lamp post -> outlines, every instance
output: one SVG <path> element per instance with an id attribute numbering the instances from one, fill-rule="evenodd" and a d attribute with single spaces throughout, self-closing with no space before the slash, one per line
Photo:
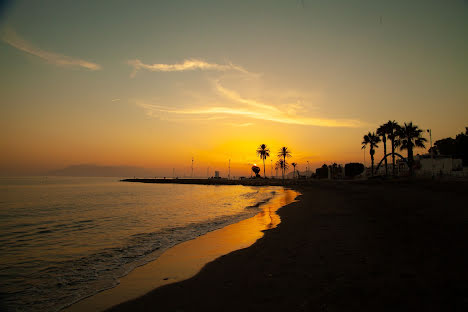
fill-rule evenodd
<path id="1" fill-rule="evenodd" d="M 431 129 L 427 129 L 428 134 L 429 132 L 430 139 L 430 143 L 431 159 L 431 168 L 432 178 L 434 178 L 434 161 L 433 163 L 434 158 L 433 155 L 434 155 L 432 143 L 432 133 Z"/>

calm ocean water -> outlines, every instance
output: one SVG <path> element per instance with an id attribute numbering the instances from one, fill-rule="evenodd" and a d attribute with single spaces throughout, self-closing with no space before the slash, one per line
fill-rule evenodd
<path id="1" fill-rule="evenodd" d="M 282 189 L 275 187 L 216 186 L 164 184 L 147 184 L 120 182 L 115 178 L 91 178 L 33 177 L 29 178 L 0 178 L 0 310 L 27 311 L 56 311 L 80 299 L 116 285 L 119 277 L 123 276 L 136 267 L 155 259 L 166 249 L 180 242 L 194 238 L 207 232 L 255 215 L 259 210 L 257 203 L 267 201 Z"/>

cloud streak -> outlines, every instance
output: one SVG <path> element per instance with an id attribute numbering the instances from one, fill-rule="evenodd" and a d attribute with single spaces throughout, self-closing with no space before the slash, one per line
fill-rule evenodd
<path id="1" fill-rule="evenodd" d="M 228 71 L 237 71 L 246 74 L 250 74 L 247 70 L 240 66 L 235 65 L 231 63 L 223 64 L 209 63 L 200 59 L 185 59 L 182 63 L 168 64 L 146 64 L 137 59 L 127 61 L 127 63 L 134 68 L 131 76 L 134 77 L 139 70 L 146 70 L 156 72 L 173 72 L 192 71 L 196 70 L 211 71 L 219 71 L 223 72 Z"/>
<path id="2" fill-rule="evenodd" d="M 221 106 L 205 107 L 192 109 L 174 108 L 170 108 L 157 105 L 142 103 L 138 103 L 137 105 L 145 109 L 148 116 L 156 116 L 162 113 L 167 114 L 173 114 L 181 116 L 232 116 L 245 117 L 254 119 L 294 125 L 330 127 L 348 127 L 353 128 L 362 126 L 361 122 L 354 120 L 335 119 L 315 118 L 295 116 L 290 116 L 282 112 L 276 114 L 269 112 L 261 111 L 245 108 L 237 108 Z"/>
<path id="3" fill-rule="evenodd" d="M 19 36 L 14 30 L 10 29 L 5 29 L 1 35 L 1 39 L 6 43 L 17 49 L 30 54 L 38 57 L 44 60 L 49 63 L 53 64 L 57 66 L 66 67 L 79 67 L 94 71 L 99 70 L 102 68 L 99 64 L 80 59 L 74 58 L 64 55 L 48 51 L 43 50 L 39 48 L 28 42 Z"/>

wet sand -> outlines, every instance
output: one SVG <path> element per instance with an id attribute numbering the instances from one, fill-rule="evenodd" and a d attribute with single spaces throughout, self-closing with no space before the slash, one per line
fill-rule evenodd
<path id="1" fill-rule="evenodd" d="M 278 210 L 282 221 L 276 228 L 266 231 L 265 236 L 248 248 L 235 251 L 209 263 L 196 275 L 190 279 L 160 287 L 139 298 L 116 306 L 110 311 L 341 311 L 468 311 L 468 182 L 398 181 L 368 181 L 335 183 L 319 182 L 297 189 L 303 194 L 298 201 Z"/>
<path id="2" fill-rule="evenodd" d="M 187 279 L 195 275 L 207 263 L 212 261 L 221 256 L 233 251 L 248 247 L 264 235 L 262 231 L 276 227 L 280 223 L 280 219 L 276 212 L 279 208 L 292 202 L 298 196 L 298 192 L 290 189 L 281 191 L 271 200 L 260 206 L 261 211 L 252 217 L 205 234 L 195 239 L 181 243 L 167 250 L 157 259 L 137 268 L 124 277 L 120 279 L 120 284 L 114 288 L 104 291 L 80 301 L 65 309 L 66 312 L 81 311 L 102 311 L 115 305 L 138 297 L 145 294 L 155 288 L 167 284 Z"/>

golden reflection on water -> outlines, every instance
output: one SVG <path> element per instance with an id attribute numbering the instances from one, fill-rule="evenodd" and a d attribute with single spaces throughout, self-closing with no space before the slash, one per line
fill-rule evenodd
<path id="1" fill-rule="evenodd" d="M 120 279 L 120 284 L 116 287 L 102 292 L 81 301 L 66 309 L 66 311 L 101 311 L 117 304 L 140 296 L 160 286 L 189 278 L 197 273 L 207 263 L 232 251 L 248 247 L 263 236 L 263 230 L 275 228 L 280 222 L 280 218 L 276 213 L 277 209 L 294 201 L 299 193 L 292 190 L 282 190 L 280 194 L 267 203 L 261 206 L 262 211 L 253 217 L 211 232 L 192 240 L 181 243 L 167 250 L 156 260 L 137 268 L 126 276 Z"/>

